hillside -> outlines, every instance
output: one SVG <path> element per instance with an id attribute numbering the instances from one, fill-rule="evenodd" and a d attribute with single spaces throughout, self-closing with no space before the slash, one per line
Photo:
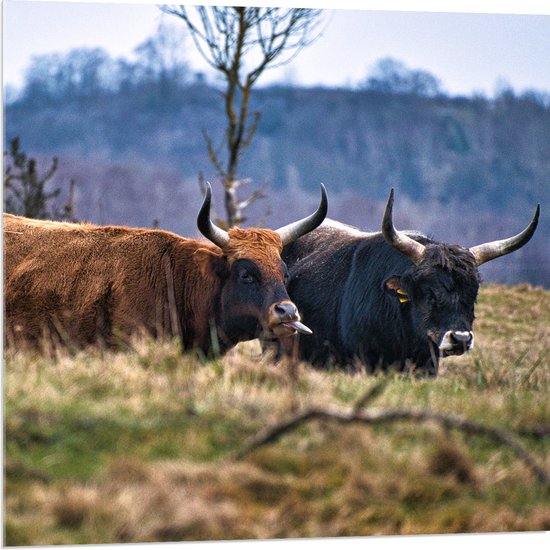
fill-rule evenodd
<path id="1" fill-rule="evenodd" d="M 269 197 L 249 211 L 250 222 L 278 226 L 308 211 L 316 203 L 319 183 L 325 182 L 330 196 L 329 216 L 371 231 L 378 228 L 389 189 L 396 188 L 396 224 L 428 233 L 439 239 L 470 245 L 515 234 L 527 224 L 538 201 L 542 206 L 541 224 L 533 240 L 525 249 L 482 268 L 485 279 L 504 282 L 525 281 L 550 287 L 550 261 L 545 244 L 550 237 L 550 218 L 545 214 L 550 202 L 550 106 L 541 94 L 514 95 L 509 89 L 493 100 L 389 93 L 365 89 L 306 89 L 280 86 L 258 89 L 253 98 L 253 109 L 262 112 L 258 131 L 241 164 L 241 178 L 250 180 L 247 190 L 265 185 Z M 224 131 L 220 96 L 215 87 L 199 81 L 164 90 L 143 86 L 115 92 L 106 91 L 50 97 L 29 94 L 5 107 L 5 140 L 19 135 L 23 149 L 47 164 L 53 155 L 60 158 L 59 181 L 76 178 L 76 216 L 96 222 L 151 226 L 156 219 L 160 226 L 187 235 L 196 235 L 194 219 L 201 200 L 197 182 L 199 172 L 211 180 L 215 175 L 207 156 L 203 130 L 218 143 Z"/>
<path id="2" fill-rule="evenodd" d="M 296 379 L 266 356 L 259 357 L 251 345 L 242 346 L 219 361 L 202 362 L 178 354 L 176 345 L 138 341 L 130 351 L 116 353 L 99 350 L 73 354 L 61 352 L 49 357 L 18 351 L 5 354 L 5 520 L 7 545 L 27 545 L 409 534 L 550 530 L 550 479 L 544 484 L 539 475 L 550 476 L 550 292 L 524 285 L 513 287 L 483 285 L 477 310 L 475 349 L 464 357 L 444 359 L 438 379 L 414 379 L 399 375 L 377 376 L 316 371 L 302 364 Z M 358 415 L 380 417 L 397 411 L 459 419 L 468 430 L 444 427 L 437 421 L 390 420 L 366 423 L 318 419 L 302 423 L 280 437 L 255 448 L 247 446 L 258 435 L 313 407 L 348 414 L 362 400 Z"/>

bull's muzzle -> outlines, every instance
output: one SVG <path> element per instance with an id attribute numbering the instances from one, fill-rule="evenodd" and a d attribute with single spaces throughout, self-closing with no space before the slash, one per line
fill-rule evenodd
<path id="1" fill-rule="evenodd" d="M 438 346 L 440 351 L 443 356 L 454 355 L 460 355 L 472 349 L 474 344 L 474 335 L 472 331 L 456 331 L 450 330 L 445 332 Z"/>
<path id="2" fill-rule="evenodd" d="M 278 337 L 291 335 L 297 332 L 300 332 L 304 334 L 312 334 L 312 331 L 306 326 L 300 322 L 301 320 L 299 313 L 295 304 L 289 301 L 284 301 L 272 305 L 269 310 L 269 322 L 268 320 L 269 329 Z"/>

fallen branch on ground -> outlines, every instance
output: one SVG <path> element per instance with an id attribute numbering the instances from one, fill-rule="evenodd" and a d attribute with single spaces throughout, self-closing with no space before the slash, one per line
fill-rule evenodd
<path id="1" fill-rule="evenodd" d="M 235 454 L 235 458 L 240 459 L 262 446 L 276 441 L 285 434 L 314 419 L 330 420 L 344 424 L 356 423 L 372 425 L 401 421 L 426 422 L 434 422 L 448 429 L 455 429 L 471 435 L 480 435 L 488 437 L 497 443 L 506 445 L 512 449 L 515 453 L 531 470 L 539 481 L 546 487 L 550 487 L 550 477 L 513 433 L 505 430 L 488 426 L 459 417 L 425 410 L 415 411 L 411 410 L 391 409 L 378 412 L 371 412 L 361 411 L 359 407 L 353 406 L 350 411 L 345 411 L 335 408 L 311 408 L 296 414 L 289 419 L 267 428 L 252 438 L 246 446 Z"/>
<path id="2" fill-rule="evenodd" d="M 546 437 L 550 437 L 550 425 L 539 425 L 541 426 L 536 426 L 529 428 L 521 428 L 517 429 L 517 434 L 521 436 L 531 437 L 535 439 L 542 439 Z"/>

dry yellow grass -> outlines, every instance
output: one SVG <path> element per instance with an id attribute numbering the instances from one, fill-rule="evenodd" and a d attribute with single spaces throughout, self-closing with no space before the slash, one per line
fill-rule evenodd
<path id="1" fill-rule="evenodd" d="M 310 422 L 238 460 L 232 457 L 258 432 L 308 407 L 335 407 L 345 410 L 383 377 L 315 371 L 302 364 L 295 383 L 283 368 L 249 344 L 221 359 L 204 363 L 178 354 L 176 345 L 139 340 L 132 349 L 120 353 L 92 351 L 46 357 L 26 352 L 6 354 L 4 384 L 6 441 L 5 514 L 7 545 L 23 545 L 303 537 L 537 530 L 550 530 L 550 493 L 511 449 L 481 436 L 470 436 L 429 423 L 400 422 L 378 426 L 342 425 L 325 420 Z M 444 360 L 437 380 L 412 379 L 389 374 L 382 394 L 368 405 L 369 412 L 397 408 L 438 411 L 517 433 L 550 425 L 550 292 L 529 287 L 487 286 L 482 289 L 477 310 L 475 351 L 463 357 Z M 550 473 L 550 438 L 522 435 L 520 439 L 534 459 Z"/>

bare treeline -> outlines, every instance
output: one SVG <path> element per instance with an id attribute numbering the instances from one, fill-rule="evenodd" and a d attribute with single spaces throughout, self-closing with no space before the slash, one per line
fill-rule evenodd
<path id="1" fill-rule="evenodd" d="M 249 109 L 262 115 L 249 148 L 239 167 L 242 180 L 266 188 L 267 200 L 246 213 L 250 223 L 285 223 L 315 204 L 319 182 L 326 183 L 330 201 L 329 216 L 368 230 L 377 230 L 389 188 L 397 188 L 396 221 L 399 227 L 420 230 L 438 239 L 470 245 L 513 234 L 527 223 L 537 202 L 543 210 L 537 233 L 527 248 L 490 266 L 482 273 L 485 279 L 510 283 L 522 281 L 550 286 L 550 263 L 546 244 L 550 238 L 550 224 L 545 213 L 550 203 L 550 101 L 547 93 L 532 91 L 518 93 L 504 86 L 493 98 L 446 96 L 438 79 L 424 71 L 409 69 L 395 60 L 384 60 L 349 89 L 300 88 L 285 84 L 255 89 Z M 18 135 L 28 152 L 45 163 L 54 156 L 60 158 L 59 178 L 76 178 L 75 211 L 79 217 L 97 222 L 151 225 L 156 219 L 162 227 L 186 234 L 195 234 L 194 215 L 200 201 L 196 175 L 203 171 L 206 179 L 216 178 L 205 147 L 203 129 L 210 135 L 224 135 L 224 116 L 219 84 L 192 72 L 186 58 L 168 55 L 174 47 L 159 32 L 137 48 L 133 60 L 114 60 L 100 52 L 88 56 L 81 50 L 35 59 L 18 99 L 7 103 L 5 120 L 6 142 Z M 261 219 L 267 203 L 272 213 L 270 220 Z M 221 196 L 213 202 L 220 215 Z"/>

